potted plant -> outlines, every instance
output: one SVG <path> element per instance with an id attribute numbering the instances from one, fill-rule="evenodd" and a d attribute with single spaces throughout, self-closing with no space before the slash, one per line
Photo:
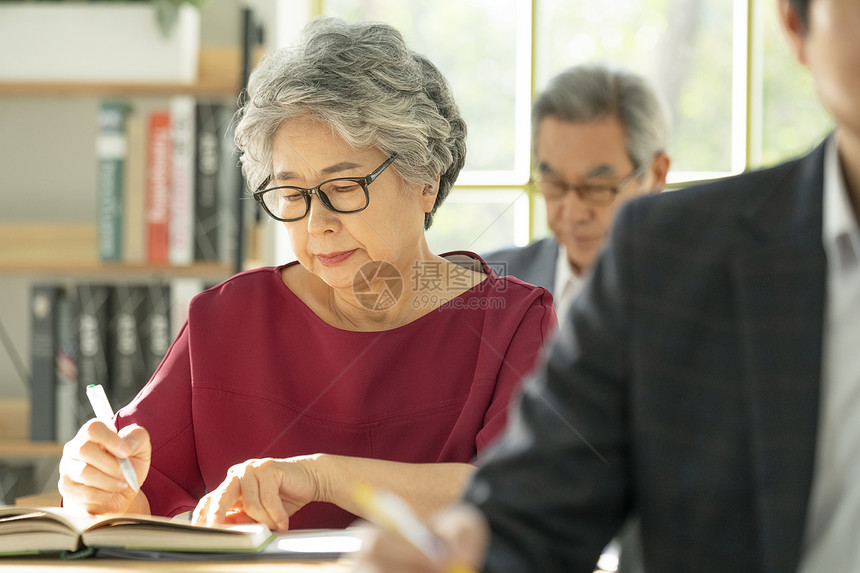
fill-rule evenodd
<path id="1" fill-rule="evenodd" d="M 201 7 L 205 0 L 151 0 L 156 9 L 156 15 L 159 26 L 162 32 L 165 36 L 169 36 L 178 22 L 181 6 L 192 6 L 197 9 Z M 126 1 L 124 0 L 101 0 L 104 1 Z"/>

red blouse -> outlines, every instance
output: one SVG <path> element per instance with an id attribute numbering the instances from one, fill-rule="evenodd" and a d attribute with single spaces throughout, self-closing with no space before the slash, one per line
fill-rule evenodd
<path id="1" fill-rule="evenodd" d="M 152 467 L 142 488 L 148 497 L 153 514 L 170 516 L 193 509 L 200 498 L 221 484 L 230 466 L 249 459 L 327 453 L 408 462 L 471 462 L 505 425 L 507 405 L 514 390 L 536 363 L 539 351 L 556 326 L 550 293 L 512 277 L 498 277 L 484 264 L 487 280 L 409 324 L 383 332 L 345 331 L 323 322 L 281 281 L 280 268 L 268 267 L 241 273 L 198 295 L 190 304 L 187 321 L 147 386 L 117 416 L 118 428 L 135 422 L 149 430 L 152 442 Z M 344 527 L 356 518 L 332 504 L 311 503 L 291 517 L 291 528 Z"/>

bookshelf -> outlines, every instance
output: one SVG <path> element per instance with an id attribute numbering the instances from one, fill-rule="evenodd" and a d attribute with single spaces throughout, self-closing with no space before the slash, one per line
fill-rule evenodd
<path id="1" fill-rule="evenodd" d="M 0 82 L 0 95 L 52 96 L 63 95 L 118 96 L 161 95 L 183 94 L 203 96 L 233 96 L 239 93 L 242 73 L 242 53 L 240 49 L 231 47 L 202 47 L 199 56 L 198 79 L 194 84 L 170 83 L 95 83 L 61 82 Z M 260 52 L 254 56 L 259 59 Z"/>
<path id="2" fill-rule="evenodd" d="M 16 467 L 29 466 L 34 468 L 33 478 L 42 486 L 33 488 L 39 493 L 28 499 L 22 499 L 21 503 L 30 503 L 42 505 L 59 505 L 59 495 L 56 485 L 56 467 L 63 450 L 63 444 L 51 442 L 31 442 L 28 437 L 30 406 L 28 399 L 2 399 L 0 403 L 0 470 L 8 472 Z M 14 500 L 7 499 L 8 504 Z"/>
<path id="3" fill-rule="evenodd" d="M 227 277 L 241 265 L 210 263 L 181 266 L 137 264 L 132 265 L 103 263 L 99 259 L 97 243 L 98 230 L 95 222 L 77 223 L 33 221 L 21 222 L 0 221 L 0 273 L 74 275 L 94 275 L 102 277 L 134 275 L 140 278 L 149 274 L 157 277 L 186 276 L 199 276 L 206 279 Z M 175 95 L 187 95 L 227 100 L 237 97 L 242 87 L 245 55 L 239 47 L 201 47 L 199 56 L 198 79 L 194 84 L 174 83 L 94 83 L 72 82 L 0 82 L 0 97 L 26 97 L 30 98 L 72 96 L 99 98 L 120 97 L 166 98 Z M 251 59 L 256 63 L 262 56 L 262 49 L 258 47 L 252 50 Z"/>
<path id="4" fill-rule="evenodd" d="M 229 278 L 244 261 L 256 259 L 253 252 L 243 251 L 238 262 L 196 262 L 188 265 L 104 263 L 99 256 L 97 222 L 93 220 L 59 221 L 53 218 L 47 220 L 17 219 L 0 219 L 0 279 L 5 280 L 4 285 L 40 282 L 98 281 L 108 283 L 167 281 L 177 278 L 195 278 L 210 283 Z M 188 95 L 216 101 L 234 102 L 243 85 L 248 60 L 255 64 L 262 56 L 262 48 L 258 46 L 248 49 L 237 46 L 202 46 L 199 54 L 198 77 L 194 83 L 145 83 L 0 81 L 0 99 L 10 98 L 14 101 L 24 98 L 34 103 L 26 109 L 33 114 L 43 100 L 53 109 L 69 95 L 73 101 L 113 98 L 161 101 L 176 95 Z M 0 421 L 0 458 L 28 456 L 41 457 L 60 454 L 56 444 L 28 442 L 29 415 L 22 419 L 15 426 L 23 430 L 23 434 L 10 436 L 7 427 Z M 6 327 L 18 340 L 16 344 L 26 359 L 26 340 L 29 336 L 29 329 L 11 309 L 28 306 L 26 294 L 18 287 L 16 292 L 6 293 L 7 302 L 3 305 Z M 91 146 L 87 136 L 66 138 L 64 146 Z M 6 412 L 18 400 L 14 398 L 0 398 L 0 411 Z M 17 122 L 19 132 L 28 125 L 27 115 Z M 245 240 L 243 244 L 253 248 L 258 242 Z M 13 387 L 6 383 L 9 373 L 3 375 L 3 386 Z"/>
<path id="5" fill-rule="evenodd" d="M 63 445 L 51 442 L 30 442 L 28 436 L 30 405 L 27 399 L 2 399 L 0 403 L 0 461 L 21 460 L 38 460 L 46 458 L 59 458 L 62 454 Z"/>
<path id="6" fill-rule="evenodd" d="M 0 301 L 0 325 L 12 340 L 0 348 L 1 357 L 15 363 L 14 354 L 25 364 L 29 359 L 28 344 L 31 334 L 29 310 L 29 289 L 36 283 L 70 284 L 92 282 L 116 285 L 127 283 L 168 283 L 178 279 L 197 279 L 210 284 L 223 280 L 239 270 L 258 264 L 260 246 L 257 229 L 240 226 L 236 231 L 237 251 L 235 260 L 183 265 L 103 262 L 99 254 L 97 220 L 56 209 L 44 218 L 7 214 L 0 218 L 0 284 L 5 300 Z M 146 110 L 177 95 L 230 104 L 235 103 L 250 70 L 263 56 L 262 36 L 246 33 L 241 46 L 202 46 L 199 55 L 197 80 L 193 83 L 152 83 L 0 81 L 0 99 L 9 102 L 6 110 L 16 109 L 11 132 L 35 149 L 30 133 L 51 136 L 54 122 L 61 126 L 45 152 L 49 168 L 64 170 L 73 163 L 88 169 L 87 153 L 72 154 L 76 162 L 52 163 L 56 157 L 78 149 L 92 149 L 91 135 L 77 122 L 77 130 L 67 127 L 68 109 L 89 111 L 90 102 L 112 98 L 132 101 Z M 61 456 L 63 445 L 55 442 L 31 440 L 31 396 L 21 396 L 20 374 L 4 365 L 0 378 L 0 476 L 13 476 L 21 469 L 21 476 L 32 475 L 32 493 L 47 492 L 54 500 L 57 462 Z M 27 169 L 15 164 L 11 178 L 0 183 L 0 194 L 26 188 L 27 177 L 40 177 L 31 163 Z M 89 186 L 77 171 L 71 174 L 75 196 L 71 201 L 89 201 Z M 235 188 L 237 219 L 244 221 L 242 203 L 239 199 L 241 180 L 236 179 Z M 249 10 L 245 8 L 246 28 L 254 21 Z"/>
<path id="7" fill-rule="evenodd" d="M 112 263 L 104 263 L 99 260 L 97 245 L 97 229 L 95 223 L 0 223 L 0 273 L 83 276 L 106 278 L 121 276 L 139 279 L 147 277 L 195 276 L 207 279 L 221 278 L 229 275 L 233 269 L 228 264 L 200 263 L 184 266 Z M 57 245 L 63 245 L 59 253 Z"/>
<path id="8" fill-rule="evenodd" d="M 171 274 L 180 276 L 200 274 L 206 278 L 230 275 L 230 265 L 201 264 L 179 267 L 139 265 L 103 264 L 98 260 L 96 224 L 34 222 L 0 222 L 0 273 L 60 273 L 109 275 L 130 273 L 141 275 L 151 270 L 159 275 Z M 0 82 L 0 97 L 26 96 L 30 98 L 68 96 L 103 98 L 112 97 L 167 97 L 178 94 L 226 99 L 235 98 L 240 91 L 243 80 L 243 51 L 236 47 L 202 47 L 199 56 L 198 80 L 193 84 L 173 83 L 90 83 L 68 82 Z M 262 47 L 253 48 L 251 60 L 256 63 L 262 56 Z"/>
<path id="9" fill-rule="evenodd" d="M 31 442 L 27 440 L 0 440 L 0 459 L 25 459 L 58 458 L 62 455 L 63 445 L 50 442 Z"/>

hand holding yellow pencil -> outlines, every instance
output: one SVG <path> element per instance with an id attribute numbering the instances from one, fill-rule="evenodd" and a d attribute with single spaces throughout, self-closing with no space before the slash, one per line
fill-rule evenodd
<path id="1" fill-rule="evenodd" d="M 430 560 L 444 567 L 445 573 L 475 573 L 473 569 L 463 565 L 445 564 L 448 553 L 445 543 L 417 518 L 409 506 L 399 497 L 389 491 L 377 491 L 368 484 L 359 484 L 354 491 L 354 499 L 363 508 L 370 520 L 380 526 L 398 533 L 419 550 Z"/>

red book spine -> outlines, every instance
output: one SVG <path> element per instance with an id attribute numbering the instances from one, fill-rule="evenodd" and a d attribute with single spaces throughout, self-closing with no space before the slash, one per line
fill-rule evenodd
<path id="1" fill-rule="evenodd" d="M 172 149 L 170 115 L 168 111 L 155 111 L 150 114 L 147 142 L 146 190 L 147 259 L 150 263 L 165 264 L 169 263 L 169 228 L 172 179 Z"/>

